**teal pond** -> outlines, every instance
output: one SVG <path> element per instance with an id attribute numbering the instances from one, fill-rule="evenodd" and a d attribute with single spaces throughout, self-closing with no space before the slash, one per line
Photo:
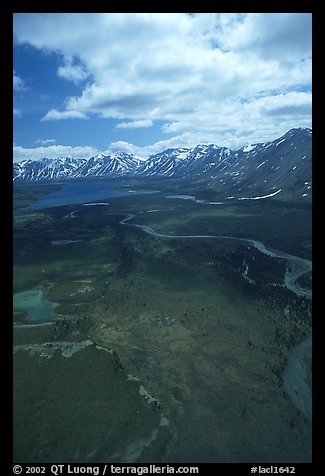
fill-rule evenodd
<path id="1" fill-rule="evenodd" d="M 55 318 L 54 307 L 58 304 L 48 301 L 42 290 L 32 290 L 24 292 L 15 293 L 13 297 L 13 306 L 14 310 L 21 310 L 27 312 L 26 320 L 30 323 L 39 323 L 51 321 Z"/>

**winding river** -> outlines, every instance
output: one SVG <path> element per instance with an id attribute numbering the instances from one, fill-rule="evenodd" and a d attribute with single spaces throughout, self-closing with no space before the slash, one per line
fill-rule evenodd
<path id="1" fill-rule="evenodd" d="M 133 214 L 126 214 L 128 215 L 119 222 L 121 225 L 132 226 L 138 228 L 149 234 L 162 238 L 183 239 L 229 239 L 244 242 L 255 247 L 258 251 L 271 257 L 283 259 L 290 263 L 290 270 L 287 268 L 284 281 L 284 285 L 297 295 L 310 299 L 312 296 L 312 291 L 301 287 L 297 281 L 302 276 L 312 270 L 312 261 L 279 251 L 267 248 L 262 242 L 255 240 L 229 236 L 215 235 L 170 235 L 157 232 L 149 226 L 132 223 L 129 222 L 136 216 Z M 283 375 L 283 385 L 284 389 L 298 410 L 311 422 L 312 404 L 312 394 L 311 389 L 307 382 L 306 374 L 303 363 L 304 349 L 313 347 L 311 335 L 292 349 L 288 359 L 288 363 Z"/>
<path id="2" fill-rule="evenodd" d="M 141 229 L 145 232 L 152 235 L 163 238 L 182 239 L 229 239 L 247 243 L 255 247 L 258 251 L 271 257 L 283 259 L 291 263 L 290 270 L 286 270 L 285 281 L 285 286 L 299 296 L 311 298 L 311 290 L 302 288 L 296 281 L 304 274 L 311 271 L 312 267 L 312 261 L 276 250 L 269 249 L 261 242 L 256 240 L 222 235 L 171 235 L 159 233 L 149 226 L 131 223 L 128 223 L 136 216 L 133 214 L 129 214 L 119 222 L 122 225 L 132 226 Z"/>

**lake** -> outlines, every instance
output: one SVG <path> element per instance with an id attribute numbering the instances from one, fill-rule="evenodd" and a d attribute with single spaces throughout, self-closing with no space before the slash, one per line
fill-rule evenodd
<path id="1" fill-rule="evenodd" d="M 56 305 L 56 303 L 52 303 L 46 299 L 44 293 L 40 290 L 33 290 L 13 294 L 13 306 L 14 310 L 22 310 L 27 312 L 27 316 L 26 319 L 31 323 L 35 323 L 46 322 L 54 319 L 55 317 L 54 311 L 53 309 Z"/>
<path id="2" fill-rule="evenodd" d="M 158 193 L 158 191 L 132 190 L 113 190 L 117 188 L 125 188 L 125 185 L 111 182 L 101 182 L 92 180 L 92 181 L 71 182 L 66 184 L 63 184 L 61 189 L 44 196 L 27 208 L 40 209 L 67 205 L 78 204 L 96 200 L 101 200 L 118 197 L 136 195 L 143 195 L 147 194 Z"/>

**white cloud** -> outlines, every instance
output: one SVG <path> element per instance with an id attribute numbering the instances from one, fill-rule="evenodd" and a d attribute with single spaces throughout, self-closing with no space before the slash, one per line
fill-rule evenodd
<path id="1" fill-rule="evenodd" d="M 18 162 L 24 160 L 38 160 L 45 157 L 52 159 L 60 157 L 68 157 L 89 158 L 96 155 L 102 153 L 91 146 L 76 146 L 76 147 L 60 145 L 43 146 L 34 148 L 25 148 L 14 144 L 13 149 L 13 154 L 14 162 Z"/>
<path id="2" fill-rule="evenodd" d="M 113 154 L 119 152 L 123 152 L 140 156 L 141 157 L 146 157 L 146 153 L 145 148 L 137 146 L 133 144 L 126 141 L 115 141 L 110 144 L 107 151 L 106 152 L 108 155 Z"/>
<path id="3" fill-rule="evenodd" d="M 15 73 L 15 70 L 13 73 L 13 87 L 14 91 L 24 91 L 28 89 L 25 85 L 25 81 Z"/>
<path id="4" fill-rule="evenodd" d="M 148 127 L 152 127 L 153 123 L 151 120 L 147 120 L 145 119 L 143 120 L 138 120 L 127 122 L 118 123 L 116 126 L 116 128 L 127 129 L 144 128 Z"/>
<path id="5" fill-rule="evenodd" d="M 80 94 L 66 99 L 63 106 L 65 110 L 50 109 L 41 121 L 95 116 L 118 119 L 118 129 L 132 129 L 138 127 L 148 127 L 156 121 L 164 122 L 161 132 L 175 136 L 160 142 L 184 140 L 190 142 L 195 136 L 199 143 L 211 138 L 211 143 L 231 139 L 234 144 L 256 136 L 262 140 L 286 131 L 292 127 L 311 125 L 311 15 L 303 13 L 194 14 L 174 13 L 135 13 L 43 14 L 16 14 L 14 23 L 15 41 L 19 44 L 27 43 L 41 50 L 59 53 L 63 61 L 57 72 L 59 76 L 79 84 L 88 78 Z"/>
<path id="6" fill-rule="evenodd" d="M 22 115 L 22 113 L 20 109 L 18 108 L 13 108 L 13 115 L 17 117 L 21 117 Z"/>
<path id="7" fill-rule="evenodd" d="M 238 21 L 226 22 L 227 16 L 220 17 L 220 28 L 216 34 L 218 40 L 223 48 L 235 51 L 249 51 L 255 55 L 269 58 L 273 57 L 277 61 L 296 61 L 302 59 L 306 59 L 311 56 L 312 28 L 312 13 L 255 13 L 248 15 L 241 15 Z"/>
<path id="8" fill-rule="evenodd" d="M 73 82 L 76 84 L 78 84 L 83 81 L 87 78 L 89 74 L 85 69 L 83 66 L 79 65 L 73 64 L 73 59 L 69 56 L 68 55 L 65 59 L 65 64 L 58 67 L 57 73 L 59 77 L 61 77 L 65 79 Z"/>
<path id="9" fill-rule="evenodd" d="M 56 140 L 54 139 L 40 139 L 38 138 L 35 142 L 36 145 L 40 144 L 44 145 L 56 142 Z"/>
<path id="10" fill-rule="evenodd" d="M 48 111 L 44 117 L 42 117 L 41 122 L 54 120 L 73 119 L 86 119 L 87 117 L 84 113 L 76 110 L 73 110 L 59 111 L 55 109 L 52 109 Z"/>
<path id="11" fill-rule="evenodd" d="M 163 132 L 184 138 L 184 134 L 197 137 L 199 142 L 210 142 L 231 147 L 244 145 L 249 141 L 253 143 L 278 137 L 293 127 L 311 127 L 311 106 L 312 102 L 311 93 L 301 92 L 292 92 L 285 94 L 279 94 L 271 96 L 252 97 L 245 101 L 238 99 L 229 100 L 221 104 L 216 110 L 214 104 L 206 105 L 205 110 L 198 116 L 194 128 L 191 118 L 185 116 L 177 121 L 166 123 L 163 127 Z"/>

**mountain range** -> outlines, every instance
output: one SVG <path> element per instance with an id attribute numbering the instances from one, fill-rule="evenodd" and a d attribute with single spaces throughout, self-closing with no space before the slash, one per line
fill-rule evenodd
<path id="1" fill-rule="evenodd" d="M 271 193 L 280 189 L 290 192 L 302 197 L 310 197 L 311 193 L 312 167 L 312 130 L 307 128 L 296 128 L 289 131 L 281 137 L 273 141 L 246 146 L 234 151 L 226 147 L 220 147 L 214 144 L 206 145 L 198 145 L 192 149 L 182 148 L 169 149 L 151 156 L 146 160 L 124 152 L 113 155 L 101 155 L 86 159 L 63 157 L 55 159 L 43 158 L 39 160 L 27 160 L 14 163 L 13 168 L 13 179 L 16 183 L 57 181 L 64 179 L 77 179 L 95 177 L 105 177 L 109 178 L 124 177 L 165 177 L 192 180 L 202 182 L 215 190 L 229 194 L 248 193 Z"/>

